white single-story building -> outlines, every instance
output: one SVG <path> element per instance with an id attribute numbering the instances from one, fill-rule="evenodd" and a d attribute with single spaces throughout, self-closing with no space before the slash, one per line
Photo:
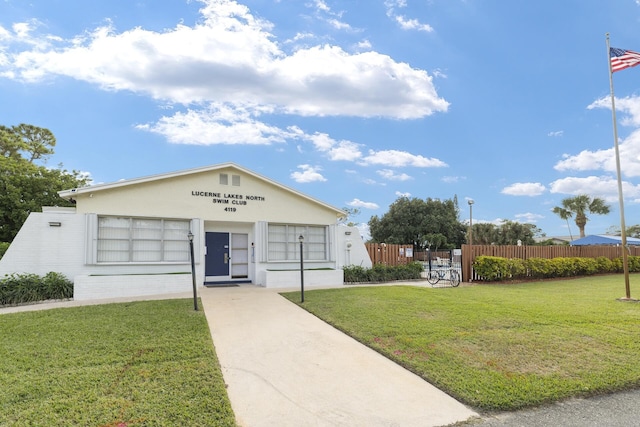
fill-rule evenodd
<path id="1" fill-rule="evenodd" d="M 198 286 L 249 283 L 265 287 L 294 287 L 300 285 L 300 235 L 302 240 L 305 285 L 343 285 L 343 265 L 371 266 L 371 261 L 357 228 L 338 225 L 345 212 L 232 163 L 211 166 L 61 191 L 60 196 L 75 203 L 75 208 L 48 207 L 37 213 L 31 213 L 0 262 L 0 276 L 13 273 L 31 273 L 43 275 L 51 271 L 62 273 L 74 281 L 74 300 L 148 295 L 192 290 L 190 233 L 192 235 L 196 282 Z"/>

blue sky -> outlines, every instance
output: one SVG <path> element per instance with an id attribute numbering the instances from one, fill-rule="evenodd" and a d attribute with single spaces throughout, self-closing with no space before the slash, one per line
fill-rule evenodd
<path id="1" fill-rule="evenodd" d="M 335 206 L 360 208 L 361 214 L 352 220 L 366 223 L 372 215 L 383 215 L 399 196 L 447 199 L 458 196 L 461 221 L 469 221 L 468 199 L 474 199 L 473 220 L 498 223 L 502 219 L 533 223 L 549 236 L 568 235 L 567 224 L 550 211 L 566 197 L 583 193 L 607 199 L 613 209 L 609 216 L 591 215 L 586 234 L 598 234 L 620 224 L 605 33 L 610 32 L 611 46 L 640 51 L 640 0 L 505 1 L 501 0 L 190 0 L 30 0 L 0 0 L 0 125 L 27 123 L 51 129 L 57 139 L 56 153 L 48 164 L 87 172 L 96 184 L 226 162 L 236 163 Z M 640 224 L 640 67 L 614 73 L 626 225 Z M 579 233 L 571 222 L 571 234 Z"/>

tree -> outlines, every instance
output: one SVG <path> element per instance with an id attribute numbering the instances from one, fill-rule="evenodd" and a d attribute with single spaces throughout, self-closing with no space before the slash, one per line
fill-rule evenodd
<path id="1" fill-rule="evenodd" d="M 368 222 L 372 242 L 399 244 L 414 244 L 421 248 L 425 248 L 437 244 L 438 248 L 446 249 L 458 247 L 465 241 L 464 226 L 458 219 L 459 211 L 456 198 L 450 200 L 428 199 L 424 200 L 417 198 L 400 197 L 390 205 L 388 212 L 381 217 L 373 216 Z"/>
<path id="2" fill-rule="evenodd" d="M 343 207 L 342 210 L 347 213 L 347 216 L 339 219 L 338 223 L 346 225 L 352 227 L 356 226 L 359 223 L 353 223 L 355 222 L 351 221 L 354 217 L 358 216 L 361 212 L 360 208 L 355 208 Z"/>
<path id="3" fill-rule="evenodd" d="M 633 225 L 626 228 L 626 236 L 630 237 L 639 238 L 640 238 L 640 224 L 635 224 L 637 225 Z M 612 226 L 607 229 L 606 234 L 620 236 L 621 234 L 621 229 L 619 225 L 617 226 Z"/>
<path id="4" fill-rule="evenodd" d="M 562 199 L 562 207 L 555 206 L 552 211 L 562 219 L 567 220 L 575 216 L 575 223 L 580 232 L 580 238 L 585 237 L 584 229 L 588 220 L 587 213 L 602 215 L 607 215 L 610 211 L 610 206 L 602 199 L 596 197 L 592 199 L 588 195 L 583 195 Z"/>
<path id="5" fill-rule="evenodd" d="M 473 241 L 473 245 L 489 245 L 494 244 L 497 240 L 497 228 L 494 224 L 490 223 L 475 223 L 472 225 Z"/>
<path id="6" fill-rule="evenodd" d="M 542 231 L 533 224 L 516 222 L 507 220 L 503 220 L 500 225 L 488 223 L 478 223 L 473 225 L 473 236 L 474 244 L 483 245 L 517 245 L 519 240 L 522 245 L 535 245 L 535 237 L 542 235 Z"/>
<path id="7" fill-rule="evenodd" d="M 506 245 L 515 245 L 519 242 L 523 245 L 534 245 L 536 236 L 541 235 L 541 230 L 533 224 L 514 222 L 516 221 L 503 220 L 501 224 L 498 227 L 498 240 L 495 244 Z"/>
<path id="8" fill-rule="evenodd" d="M 21 124 L 13 127 L 0 126 L 0 242 L 11 242 L 30 213 L 40 211 L 43 206 L 74 206 L 58 196 L 57 192 L 66 189 L 80 187 L 87 184 L 87 179 L 78 172 L 64 170 L 60 164 L 57 168 L 50 168 L 36 164 L 36 160 L 45 162 L 52 153 L 55 145 L 55 138 L 49 130 L 40 128 L 30 125 Z"/>

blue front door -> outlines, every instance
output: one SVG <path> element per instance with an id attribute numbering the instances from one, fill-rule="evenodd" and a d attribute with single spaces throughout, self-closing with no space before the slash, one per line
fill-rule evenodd
<path id="1" fill-rule="evenodd" d="M 229 233 L 215 232 L 205 232 L 205 239 L 207 250 L 205 260 L 205 276 L 229 277 L 229 256 L 230 252 L 229 243 Z"/>

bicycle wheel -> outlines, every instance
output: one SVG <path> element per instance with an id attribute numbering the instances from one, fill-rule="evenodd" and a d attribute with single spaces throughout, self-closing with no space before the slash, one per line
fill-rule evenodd
<path id="1" fill-rule="evenodd" d="M 433 285 L 437 283 L 440 279 L 440 277 L 437 271 L 433 270 L 432 270 L 428 272 L 427 279 L 428 282 Z"/>
<path id="2" fill-rule="evenodd" d="M 454 287 L 457 287 L 460 283 L 460 275 L 458 271 L 456 270 L 450 270 L 450 277 L 449 277 L 451 285 Z"/>

